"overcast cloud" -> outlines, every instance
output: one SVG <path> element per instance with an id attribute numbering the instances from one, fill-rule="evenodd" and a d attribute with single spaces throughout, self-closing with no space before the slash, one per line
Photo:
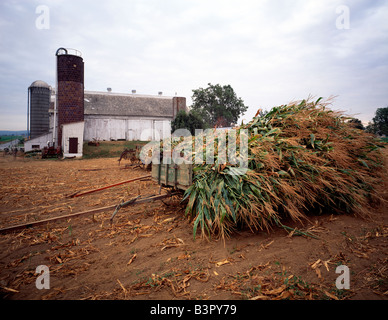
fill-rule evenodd
<path id="1" fill-rule="evenodd" d="M 205 87 L 209 83 L 230 84 L 250 108 L 242 119 L 251 120 L 258 108 L 267 109 L 312 95 L 318 97 L 337 96 L 333 108 L 344 110 L 365 122 L 371 120 L 377 108 L 388 106 L 388 2 L 363 0 L 348 1 L 334 0 L 317 1 L 307 0 L 236 1 L 192 0 L 95 1 L 87 0 L 23 1 L 1 0 L 0 8 L 0 130 L 26 130 L 27 88 L 34 80 L 42 80 L 55 86 L 55 53 L 59 46 L 81 50 L 85 65 L 85 90 L 104 91 L 110 86 L 114 92 L 130 92 L 135 88 L 139 94 L 157 94 L 185 96 L 190 105 L 193 88 Z M 49 10 L 49 29 L 38 29 L 35 24 L 40 15 L 35 9 L 44 4 Z M 341 6 L 349 7 L 350 19 L 349 29 L 337 29 L 337 23 L 343 11 L 336 11 Z"/>

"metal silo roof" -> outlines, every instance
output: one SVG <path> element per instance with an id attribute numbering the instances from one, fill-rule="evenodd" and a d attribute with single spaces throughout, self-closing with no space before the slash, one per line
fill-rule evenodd
<path id="1" fill-rule="evenodd" d="M 41 80 L 37 80 L 33 82 L 30 86 L 31 87 L 49 88 L 51 87 L 45 82 Z"/>

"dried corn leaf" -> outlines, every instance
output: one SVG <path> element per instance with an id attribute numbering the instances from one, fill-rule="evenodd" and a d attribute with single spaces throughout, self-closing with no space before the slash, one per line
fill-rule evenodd
<path id="1" fill-rule="evenodd" d="M 330 262 L 330 258 L 329 260 L 323 261 L 324 266 L 326 267 L 327 271 L 331 271 L 329 269 L 328 263 Z"/>
<path id="2" fill-rule="evenodd" d="M 127 267 L 129 265 L 136 259 L 137 255 L 138 254 L 134 254 L 130 259 L 127 264 Z"/>
<path id="3" fill-rule="evenodd" d="M 250 300 L 270 300 L 271 298 L 267 296 L 263 295 L 258 295 L 254 297 L 249 299 Z"/>
<path id="4" fill-rule="evenodd" d="M 0 287 L 1 288 L 4 290 L 15 293 L 19 293 L 19 291 L 14 289 L 3 286 Z"/>
<path id="5" fill-rule="evenodd" d="M 221 261 L 215 263 L 216 267 L 219 267 L 223 265 L 231 263 L 228 259 L 225 259 Z"/>
<path id="6" fill-rule="evenodd" d="M 315 269 L 321 265 L 321 259 L 319 259 L 310 266 L 312 267 L 310 268 Z"/>
<path id="7" fill-rule="evenodd" d="M 324 290 L 324 294 L 330 298 L 335 300 L 339 300 L 340 299 L 336 296 L 330 293 L 326 290 Z"/>
<path id="8" fill-rule="evenodd" d="M 266 295 L 277 295 L 281 293 L 285 290 L 286 290 L 286 285 L 283 285 L 275 289 L 263 291 L 261 292 L 264 293 Z"/>

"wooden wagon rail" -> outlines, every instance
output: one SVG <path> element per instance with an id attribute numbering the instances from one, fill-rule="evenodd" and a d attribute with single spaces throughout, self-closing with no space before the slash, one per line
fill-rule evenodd
<path id="1" fill-rule="evenodd" d="M 23 229 L 37 226 L 49 223 L 81 216 L 84 216 L 88 214 L 93 214 L 107 211 L 115 209 L 114 213 L 110 219 L 111 225 L 114 217 L 119 209 L 125 207 L 132 205 L 146 203 L 164 199 L 175 195 L 175 193 L 166 193 L 168 194 L 154 195 L 148 196 L 141 198 L 140 196 L 131 199 L 123 203 L 113 205 L 76 213 L 69 214 L 37 221 L 7 227 L 0 229 L 0 234 L 16 231 Z"/>

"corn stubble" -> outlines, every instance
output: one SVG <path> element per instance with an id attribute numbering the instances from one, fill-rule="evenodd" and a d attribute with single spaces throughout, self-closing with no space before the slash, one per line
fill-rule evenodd
<path id="1" fill-rule="evenodd" d="M 218 164 L 218 137 L 212 142 L 204 141 L 204 159 L 206 154 L 205 149 L 210 143 L 214 143 L 215 153 L 214 164 L 195 164 L 193 184 L 186 190 L 183 200 L 187 202 L 185 213 L 193 220 L 194 238 L 198 228 L 202 236 L 224 237 L 240 226 L 248 226 L 252 231 L 261 230 L 270 230 L 273 225 L 285 226 L 280 222 L 282 218 L 290 217 L 294 220 L 301 221 L 305 219 L 308 213 L 318 214 L 322 212 L 351 213 L 365 216 L 369 214 L 369 203 L 378 198 L 373 187 L 381 181 L 381 168 L 384 162 L 379 148 L 384 147 L 374 136 L 355 128 L 347 121 L 351 118 L 339 112 L 328 109 L 332 99 L 324 101 L 320 97 L 317 101 L 305 100 L 273 108 L 264 116 L 259 110 L 251 122 L 236 128 L 237 132 L 236 155 L 240 153 L 240 129 L 247 129 L 248 135 L 248 171 L 241 175 L 234 174 L 239 170 L 238 165 Z M 190 156 L 194 159 L 195 151 Z"/>

